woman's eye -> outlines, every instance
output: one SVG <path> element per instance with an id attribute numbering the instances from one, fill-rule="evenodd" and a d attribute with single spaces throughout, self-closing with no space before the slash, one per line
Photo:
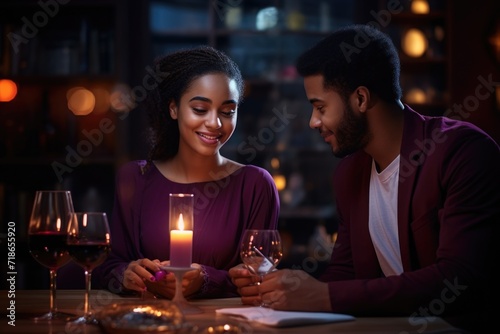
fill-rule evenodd
<path id="1" fill-rule="evenodd" d="M 235 113 L 235 111 L 233 110 L 226 112 L 222 112 L 220 113 L 226 117 L 232 117 Z"/>
<path id="2" fill-rule="evenodd" d="M 195 111 L 197 113 L 204 113 L 207 111 L 204 109 L 196 108 L 192 108 L 194 112 Z"/>

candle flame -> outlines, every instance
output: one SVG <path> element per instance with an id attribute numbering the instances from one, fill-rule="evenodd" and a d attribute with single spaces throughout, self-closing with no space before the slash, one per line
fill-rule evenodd
<path id="1" fill-rule="evenodd" d="M 57 231 L 60 231 L 61 229 L 61 220 L 62 219 L 58 218 L 57 217 L 56 226 Z"/>
<path id="2" fill-rule="evenodd" d="M 184 230 L 184 224 L 182 212 L 179 216 L 178 223 L 178 229 L 182 231 Z"/>

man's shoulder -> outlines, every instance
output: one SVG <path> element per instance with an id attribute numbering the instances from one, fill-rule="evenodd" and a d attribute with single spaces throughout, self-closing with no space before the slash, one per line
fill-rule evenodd
<path id="1" fill-rule="evenodd" d="M 417 148 L 421 148 L 420 146 L 430 145 L 434 147 L 438 150 L 447 150 L 462 146 L 472 147 L 485 144 L 490 147 L 499 147 L 489 134 L 474 124 L 465 120 L 449 118 L 445 116 L 428 116 L 420 114 L 410 109 L 405 119 L 408 123 L 405 127 L 405 133 L 408 132 L 404 137 L 403 146 L 408 151 L 412 151 Z"/>

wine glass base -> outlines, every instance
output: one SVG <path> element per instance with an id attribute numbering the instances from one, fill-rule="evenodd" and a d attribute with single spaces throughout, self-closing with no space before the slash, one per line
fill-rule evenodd
<path id="1" fill-rule="evenodd" d="M 34 322 L 39 322 L 58 321 L 70 321 L 76 318 L 76 315 L 74 314 L 57 311 L 55 312 L 49 312 L 43 315 L 32 318 Z"/>
<path id="2" fill-rule="evenodd" d="M 97 319 L 92 316 L 82 316 L 70 322 L 73 324 L 80 325 L 88 325 L 86 324 L 93 325 L 98 325 L 98 323 Z"/>
<path id="3" fill-rule="evenodd" d="M 197 306 L 194 305 L 186 300 L 172 300 L 173 303 L 179 308 L 181 312 L 185 315 L 199 314 L 204 312 L 202 309 Z"/>
<path id="4" fill-rule="evenodd" d="M 187 301 L 181 292 L 177 291 L 177 287 L 180 287 L 181 285 L 182 278 L 185 273 L 197 269 L 193 267 L 181 267 L 163 266 L 159 267 L 166 271 L 173 273 L 176 279 L 176 292 L 173 299 L 171 300 L 180 310 L 184 315 L 193 314 L 199 314 L 204 312 L 202 309 L 198 307 Z"/>

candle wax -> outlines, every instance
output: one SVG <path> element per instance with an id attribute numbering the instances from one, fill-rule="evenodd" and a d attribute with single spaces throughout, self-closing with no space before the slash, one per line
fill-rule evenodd
<path id="1" fill-rule="evenodd" d="M 173 267 L 190 267 L 192 262 L 192 245 L 193 231 L 188 230 L 184 231 L 178 230 L 170 230 L 170 265 Z"/>

